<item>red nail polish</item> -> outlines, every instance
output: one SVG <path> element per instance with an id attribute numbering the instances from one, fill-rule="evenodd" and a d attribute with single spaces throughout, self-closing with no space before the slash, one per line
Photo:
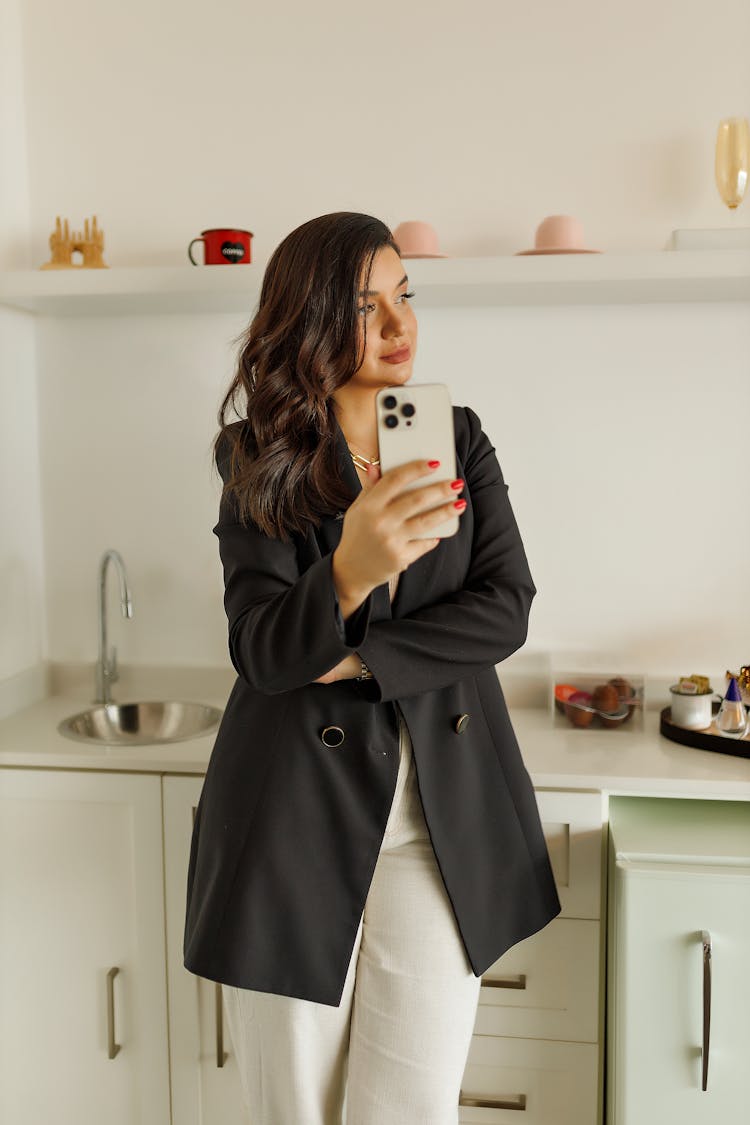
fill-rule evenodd
<path id="1" fill-rule="evenodd" d="M 430 460 L 432 461 L 428 461 L 428 467 L 431 469 L 435 469 L 440 466 L 440 461 L 438 460 Z"/>
<path id="2" fill-rule="evenodd" d="M 467 507 L 467 502 L 462 499 L 455 501 L 453 507 L 458 511 L 462 511 Z"/>
<path id="3" fill-rule="evenodd" d="M 461 490 L 464 486 L 464 481 L 461 479 L 456 479 L 451 484 L 451 488 L 456 491 Z"/>

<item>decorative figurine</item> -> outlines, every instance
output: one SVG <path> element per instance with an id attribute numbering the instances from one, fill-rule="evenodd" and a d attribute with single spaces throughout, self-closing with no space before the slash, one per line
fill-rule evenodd
<path id="1" fill-rule="evenodd" d="M 49 243 L 52 254 L 50 261 L 42 265 L 41 270 L 52 269 L 108 268 L 103 258 L 104 233 L 98 228 L 96 215 L 92 217 L 91 229 L 87 218 L 84 223 L 84 231 L 70 233 L 67 217 L 62 225 L 59 215 L 56 220 L 55 230 L 50 234 Z M 83 258 L 81 263 L 72 261 L 75 252 L 81 253 Z"/>
<path id="2" fill-rule="evenodd" d="M 726 683 L 728 684 L 733 676 L 737 681 L 743 703 L 747 706 L 750 706 L 750 664 L 740 666 L 739 671 L 726 670 Z"/>
<path id="3" fill-rule="evenodd" d="M 732 675 L 725 696 L 715 720 L 716 729 L 721 735 L 734 738 L 743 738 L 748 728 L 748 716 L 743 704 L 737 680 Z"/>

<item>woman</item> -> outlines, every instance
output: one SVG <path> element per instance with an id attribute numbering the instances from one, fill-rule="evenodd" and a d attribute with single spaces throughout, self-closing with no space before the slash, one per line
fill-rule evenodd
<path id="1" fill-rule="evenodd" d="M 434 483 L 426 461 L 378 474 L 374 397 L 379 388 L 409 381 L 418 337 L 404 267 L 388 227 L 366 214 L 338 213 L 307 222 L 280 243 L 266 270 L 257 313 L 246 335 L 238 371 L 222 406 L 215 457 L 225 483 L 216 531 L 223 561 L 231 659 L 238 674 L 212 754 L 196 818 L 189 871 L 184 964 L 196 974 L 224 983 L 229 1023 L 253 1125 L 325 1125 L 345 1119 L 348 1125 L 438 1125 L 456 1121 L 460 1086 L 475 1017 L 481 974 L 514 943 L 544 927 L 560 909 L 531 783 L 520 757 L 494 666 L 524 643 L 534 587 L 493 448 L 470 408 L 454 408 L 458 480 Z M 459 533 L 445 540 L 417 538 L 458 511 Z"/>

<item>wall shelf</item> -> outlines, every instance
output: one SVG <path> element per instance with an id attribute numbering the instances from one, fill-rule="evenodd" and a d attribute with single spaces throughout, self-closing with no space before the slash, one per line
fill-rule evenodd
<path id="1" fill-rule="evenodd" d="M 750 301 L 750 250 L 663 251 L 614 254 L 414 260 L 408 261 L 409 276 L 417 291 L 416 307 L 486 307 L 491 306 L 730 301 Z M 249 316 L 257 303 L 264 266 L 255 264 L 235 267 L 185 267 L 113 268 L 97 271 L 20 271 L 0 273 L 0 306 L 40 315 L 70 316 L 244 313 Z"/>

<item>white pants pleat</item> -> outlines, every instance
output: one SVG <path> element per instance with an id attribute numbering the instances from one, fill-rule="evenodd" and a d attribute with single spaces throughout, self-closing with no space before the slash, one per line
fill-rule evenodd
<path id="1" fill-rule="evenodd" d="M 400 759 L 396 790 L 377 864 L 356 938 L 339 1008 L 256 991 L 224 987 L 227 1018 L 240 1072 L 251 1125 L 455 1125 L 458 1119 L 458 1098 L 476 1014 L 480 983 L 471 970 L 428 835 L 418 791 L 409 734 L 401 720 Z"/>

